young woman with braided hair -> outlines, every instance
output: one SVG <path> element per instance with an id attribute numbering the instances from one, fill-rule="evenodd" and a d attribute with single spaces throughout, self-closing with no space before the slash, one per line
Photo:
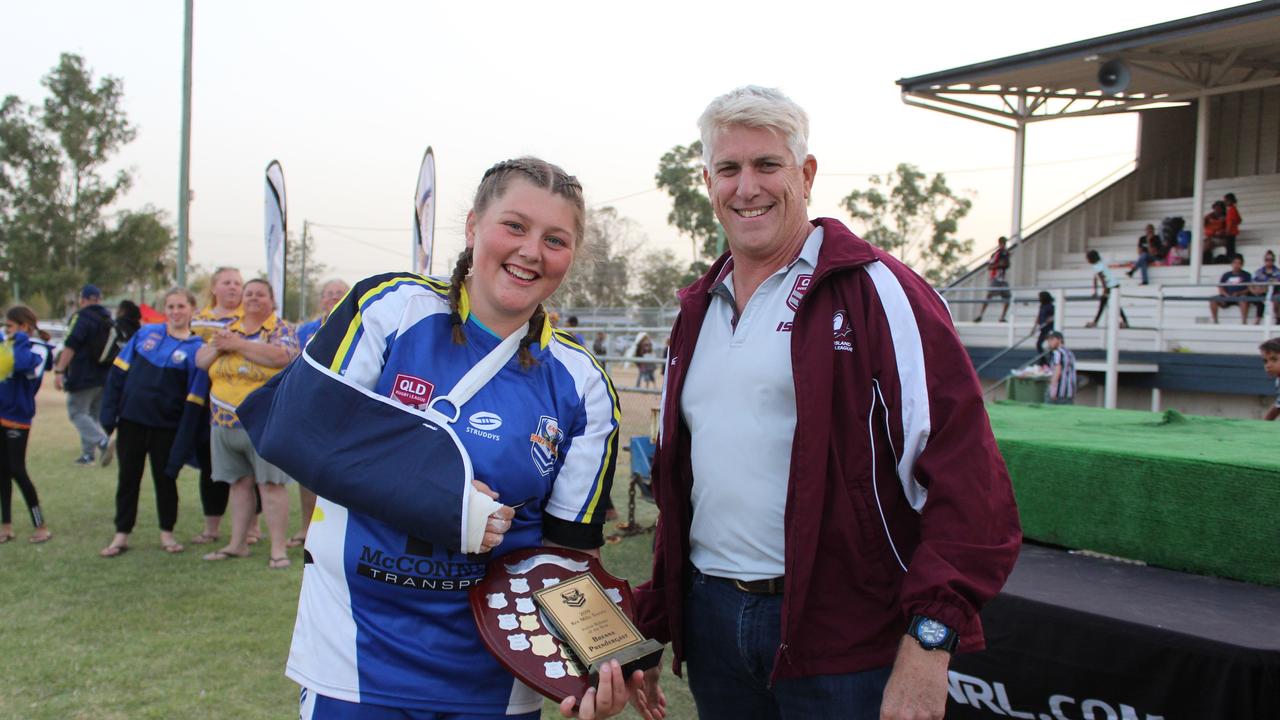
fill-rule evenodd
<path id="1" fill-rule="evenodd" d="M 262 455 L 319 495 L 306 542 L 307 556 L 287 675 L 302 686 L 301 718 L 383 718 L 395 707 L 399 717 L 468 720 L 539 717 L 542 698 L 510 675 L 483 646 L 469 607 L 467 591 L 484 577 L 488 565 L 513 550 L 544 545 L 567 546 L 595 554 L 603 543 L 603 497 L 607 496 L 616 460 L 619 410 L 616 393 L 603 369 L 569 334 L 553 329 L 541 304 L 559 287 L 583 245 L 585 208 L 580 184 L 558 167 L 534 158 L 518 158 L 490 167 L 479 184 L 465 227 L 466 246 L 448 280 L 403 273 L 380 275 L 356 284 L 310 341 L 299 361 L 241 405 L 241 418 Z M 602 670 L 597 688 L 561 704 L 565 717 L 606 718 L 621 711 L 631 693 L 616 662 Z M 452 418 L 452 432 L 475 473 L 471 488 L 436 449 L 444 431 L 425 422 Z M 656 702 L 641 709 L 645 718 L 661 718 L 664 712 Z M 638 689 L 642 674 L 635 672 L 630 683 Z"/>

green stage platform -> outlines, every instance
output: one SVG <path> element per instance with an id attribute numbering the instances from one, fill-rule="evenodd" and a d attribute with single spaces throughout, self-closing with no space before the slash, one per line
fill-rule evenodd
<path id="1" fill-rule="evenodd" d="M 1005 402 L 988 405 L 992 426 L 1012 477 L 1025 536 L 1045 543 L 1102 552 L 1172 569 L 1280 586 L 1280 423 L 1080 407 L 1032 405 Z"/>

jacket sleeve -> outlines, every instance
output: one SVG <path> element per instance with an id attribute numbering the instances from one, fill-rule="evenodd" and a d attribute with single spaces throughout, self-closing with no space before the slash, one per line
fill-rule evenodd
<path id="1" fill-rule="evenodd" d="M 45 362 L 45 358 L 35 351 L 33 343 L 25 332 L 16 332 L 12 338 L 13 373 L 29 373 L 35 370 L 42 368 Z"/>
<path id="2" fill-rule="evenodd" d="M 992 432 L 975 371 L 953 326 L 945 302 L 925 281 L 893 259 L 869 266 L 892 337 L 892 356 L 880 369 L 879 389 L 888 412 L 889 431 L 894 444 L 898 479 L 907 502 L 919 513 L 919 542 L 909 561 L 899 597 L 904 617 L 915 614 L 931 617 L 961 631 L 974 628 L 980 608 L 1000 591 L 1015 562 L 1022 539 L 1010 478 Z"/>
<path id="3" fill-rule="evenodd" d="M 438 291 L 439 283 L 409 273 L 374 276 L 356 285 L 311 340 L 301 356 L 238 406 L 237 414 L 261 456 L 322 497 L 421 539 L 457 550 L 463 545 L 468 488 L 464 473 L 469 464 L 447 427 L 433 426 L 422 412 L 374 393 L 389 346 L 397 332 L 406 306 L 415 294 Z"/>
<path id="4" fill-rule="evenodd" d="M 115 359 L 106 379 L 101 404 L 99 421 L 106 433 L 111 434 L 117 426 L 128 372 L 134 357 L 137 332 L 125 344 Z"/>
<path id="5" fill-rule="evenodd" d="M 183 411 L 170 453 L 168 463 L 164 471 L 167 477 L 176 478 L 184 465 L 193 455 L 201 436 L 201 426 L 209 423 L 206 407 L 209 389 L 209 379 L 207 373 L 194 365 L 195 352 L 191 352 L 189 359 L 189 367 L 195 370 L 191 373 L 187 396 L 183 405 Z"/>

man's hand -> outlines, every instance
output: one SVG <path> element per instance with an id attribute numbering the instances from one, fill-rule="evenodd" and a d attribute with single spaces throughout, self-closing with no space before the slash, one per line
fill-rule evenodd
<path id="1" fill-rule="evenodd" d="M 629 690 L 620 665 L 615 659 L 607 663 L 600 670 L 597 688 L 588 688 L 579 704 L 574 696 L 566 697 L 560 705 L 562 717 L 594 720 L 611 717 L 621 712 L 626 707 L 629 695 Z M 632 688 L 637 688 L 644 683 L 641 671 L 636 671 L 632 678 Z M 579 705 L 575 711 L 575 704 Z"/>
<path id="2" fill-rule="evenodd" d="M 666 701 L 665 696 L 659 684 L 659 680 L 661 672 L 661 663 L 648 670 L 644 671 L 640 682 L 636 683 L 633 675 L 632 694 L 632 704 L 644 720 L 663 720 L 666 716 Z"/>
<path id="3" fill-rule="evenodd" d="M 950 654 L 942 650 L 924 650 L 913 637 L 904 636 L 900 643 L 893 669 L 885 689 L 880 712 L 880 720 L 941 720 L 944 715 L 947 694 Z"/>
<path id="4" fill-rule="evenodd" d="M 64 373 L 58 372 L 55 375 L 54 384 L 56 389 L 60 391 L 64 390 Z"/>

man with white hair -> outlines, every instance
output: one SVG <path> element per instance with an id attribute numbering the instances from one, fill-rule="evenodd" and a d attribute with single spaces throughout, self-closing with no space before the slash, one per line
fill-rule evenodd
<path id="1" fill-rule="evenodd" d="M 661 514 L 651 582 L 636 588 L 637 615 L 642 633 L 673 644 L 674 668 L 685 662 L 700 718 L 941 718 L 945 707 L 950 653 L 984 646 L 978 610 L 1003 587 L 1022 539 L 1009 478 L 990 429 L 976 376 L 939 294 L 906 266 L 828 217 L 809 220 L 806 207 L 818 164 L 807 152 L 808 118 L 803 109 L 776 90 L 746 86 L 713 100 L 700 119 L 706 187 L 730 250 L 680 296 L 681 306 L 670 341 L 660 440 L 652 475 Z M 655 670 L 644 695 L 652 708 L 659 695 Z"/>

